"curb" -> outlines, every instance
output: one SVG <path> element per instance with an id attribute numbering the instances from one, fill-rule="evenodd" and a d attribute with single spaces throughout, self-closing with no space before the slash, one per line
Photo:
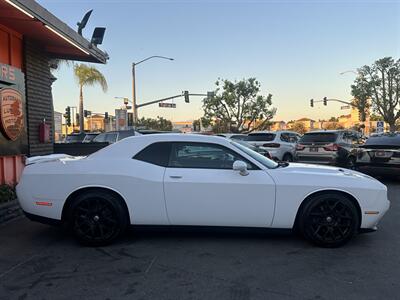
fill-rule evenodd
<path id="1" fill-rule="evenodd" d="M 0 224 L 1 224 L 5 223 L 22 216 L 23 212 L 17 200 L 16 199 L 2 204 L 0 204 Z"/>

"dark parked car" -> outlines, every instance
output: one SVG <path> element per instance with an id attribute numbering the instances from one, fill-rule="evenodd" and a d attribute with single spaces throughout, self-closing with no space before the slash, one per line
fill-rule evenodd
<path id="1" fill-rule="evenodd" d="M 309 163 L 335 165 L 350 168 L 354 168 L 356 160 L 354 149 L 358 147 L 361 142 L 361 136 L 358 132 L 347 130 L 326 130 L 324 131 L 315 131 L 304 134 L 296 146 L 296 161 L 300 162 Z"/>
<path id="2" fill-rule="evenodd" d="M 384 134 L 372 136 L 361 146 L 356 151 L 356 166 L 360 171 L 379 175 L 395 175 L 400 176 L 400 133 L 394 133 L 392 134 Z"/>
<path id="3" fill-rule="evenodd" d="M 76 133 L 68 134 L 64 140 L 63 142 L 66 143 L 86 143 L 91 141 L 99 134 L 97 133 L 90 133 L 84 132 L 82 133 Z"/>
<path id="4" fill-rule="evenodd" d="M 93 139 L 93 142 L 103 142 L 114 143 L 128 137 L 137 135 L 141 135 L 140 133 L 134 130 L 122 130 L 120 131 L 113 131 L 102 133 L 97 136 Z"/>

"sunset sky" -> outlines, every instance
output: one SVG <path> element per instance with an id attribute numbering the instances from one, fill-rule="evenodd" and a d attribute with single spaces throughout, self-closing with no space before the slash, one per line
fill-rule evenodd
<path id="1" fill-rule="evenodd" d="M 139 103 L 178 94 L 185 90 L 195 93 L 204 93 L 215 88 L 214 82 L 220 77 L 232 80 L 255 77 L 262 83 L 262 94 L 273 93 L 273 105 L 278 108 L 275 120 L 289 120 L 307 116 L 315 119 L 348 113 L 337 104 L 309 106 L 309 98 L 320 99 L 324 96 L 346 100 L 350 99 L 350 85 L 356 76 L 352 73 L 338 74 L 347 70 L 352 70 L 386 56 L 400 57 L 400 1 L 252 1 L 136 1 L 132 0 L 86 1 L 40 0 L 41 4 L 72 27 L 76 29 L 76 24 L 89 9 L 95 9 L 84 34 L 89 39 L 95 26 L 107 27 L 104 43 L 99 47 L 110 55 L 110 59 L 106 65 L 96 65 L 108 79 L 109 90 L 104 94 L 100 88 L 86 88 L 85 93 L 85 109 L 112 114 L 122 103 L 115 96 L 131 97 L 131 63 L 152 55 L 172 56 L 176 61 L 152 60 L 137 66 L 137 98 Z M 57 111 L 64 112 L 66 106 L 78 106 L 78 87 L 72 75 L 72 67 L 64 66 L 54 74 L 58 79 L 53 86 L 54 105 Z M 183 100 L 178 100 L 176 109 L 161 108 L 152 106 L 139 110 L 139 116 L 151 117 L 162 116 L 174 121 L 195 119 L 202 115 L 201 98 L 192 98 L 190 104 L 185 104 Z"/>

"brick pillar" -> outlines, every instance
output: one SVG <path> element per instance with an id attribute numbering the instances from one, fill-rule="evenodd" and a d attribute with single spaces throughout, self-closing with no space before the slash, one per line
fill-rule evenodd
<path id="1" fill-rule="evenodd" d="M 26 87 L 27 125 L 29 149 L 29 156 L 50 154 L 53 153 L 54 132 L 53 111 L 54 111 L 53 106 L 51 86 L 53 78 L 50 72 L 49 62 L 49 58 L 44 50 L 40 46 L 29 40 L 25 39 L 24 42 L 24 55 L 25 61 L 24 63 Z M 39 126 L 45 117 L 46 123 L 50 125 L 50 142 L 46 143 L 39 143 Z"/>

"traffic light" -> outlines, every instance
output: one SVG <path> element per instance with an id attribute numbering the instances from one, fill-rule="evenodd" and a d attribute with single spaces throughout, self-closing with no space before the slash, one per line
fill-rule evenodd
<path id="1" fill-rule="evenodd" d="M 65 110 L 65 114 L 64 115 L 67 126 L 71 126 L 71 110 L 70 106 L 67 106 Z"/>
<path id="2" fill-rule="evenodd" d="M 214 98 L 215 94 L 213 91 L 208 91 L 207 94 L 207 98 L 210 99 Z"/>
<path id="3" fill-rule="evenodd" d="M 76 113 L 76 117 L 75 115 L 76 119 L 76 125 L 79 126 L 80 126 L 80 122 L 79 113 Z"/>
<path id="4" fill-rule="evenodd" d="M 327 97 L 324 97 L 323 99 L 323 103 L 326 107 L 327 105 Z"/>
<path id="5" fill-rule="evenodd" d="M 104 116 L 105 120 L 109 120 L 108 119 L 109 115 L 108 117 L 108 112 L 105 112 Z"/>
<path id="6" fill-rule="evenodd" d="M 184 98 L 186 103 L 189 103 L 189 92 L 188 91 L 184 91 Z"/>
<path id="7" fill-rule="evenodd" d="M 310 99 L 310 106 L 313 107 L 314 107 L 314 99 Z"/>
<path id="8" fill-rule="evenodd" d="M 84 110 L 84 117 L 87 117 L 88 115 L 88 111 L 86 110 Z"/>

